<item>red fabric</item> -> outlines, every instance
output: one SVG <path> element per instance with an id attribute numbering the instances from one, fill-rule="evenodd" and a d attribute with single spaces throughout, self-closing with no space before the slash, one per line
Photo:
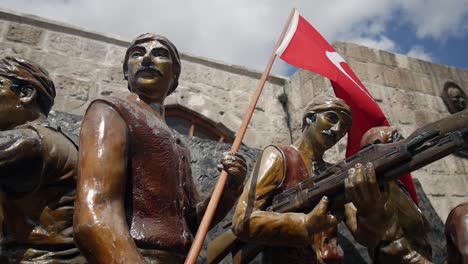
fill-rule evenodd
<path id="1" fill-rule="evenodd" d="M 332 85 L 336 96 L 344 100 L 352 108 L 353 123 L 349 131 L 346 156 L 348 157 L 357 153 L 360 148 L 359 144 L 362 136 L 369 129 L 376 126 L 389 126 L 387 119 L 380 108 L 371 96 L 365 87 L 343 59 L 325 39 L 321 35 L 318 31 L 314 28 L 301 16 L 299 18 L 297 28 L 288 45 L 280 56 L 283 60 L 290 64 L 319 74 L 330 79 Z M 400 178 L 400 179 L 407 188 L 413 200 L 417 203 L 417 195 L 410 173 Z"/>

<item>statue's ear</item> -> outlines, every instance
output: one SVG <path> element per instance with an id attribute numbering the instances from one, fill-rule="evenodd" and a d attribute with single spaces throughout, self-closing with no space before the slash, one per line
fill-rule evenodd
<path id="1" fill-rule="evenodd" d="M 23 105 L 30 105 L 34 103 L 35 103 L 37 95 L 36 89 L 35 89 L 31 86 L 26 85 L 21 88 L 19 96 L 20 96 L 20 100 Z"/>

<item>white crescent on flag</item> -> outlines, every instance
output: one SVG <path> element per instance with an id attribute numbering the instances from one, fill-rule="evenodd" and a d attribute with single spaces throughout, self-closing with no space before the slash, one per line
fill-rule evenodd
<path id="1" fill-rule="evenodd" d="M 348 78 L 362 91 L 369 97 L 373 100 L 374 100 L 370 94 L 353 79 L 343 68 L 340 63 L 342 62 L 346 63 L 346 62 L 342 56 L 336 52 L 332 52 L 326 51 L 326 56 L 338 69 L 339 70 Z"/>

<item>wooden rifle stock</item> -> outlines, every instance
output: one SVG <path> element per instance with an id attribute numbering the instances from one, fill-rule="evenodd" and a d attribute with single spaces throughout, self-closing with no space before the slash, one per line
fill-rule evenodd
<path id="1" fill-rule="evenodd" d="M 395 143 L 370 145 L 363 149 L 355 155 L 335 165 L 329 167 L 315 176 L 300 182 L 294 187 L 279 194 L 274 197 L 271 205 L 265 210 L 277 212 L 308 212 L 314 208 L 323 196 L 329 197 L 331 202 L 329 206 L 330 210 L 341 208 L 348 202 L 344 196 L 344 181 L 348 176 L 348 170 L 358 163 L 365 164 L 369 162 L 373 162 L 378 182 L 387 181 L 395 179 L 440 159 L 454 152 L 468 148 L 468 109 L 435 122 L 426 125 L 418 129 L 407 138 Z M 216 239 L 211 242 L 225 244 L 224 250 L 219 250 L 223 246 L 217 245 L 216 250 L 210 251 L 210 244 L 208 248 L 208 263 L 216 263 L 222 260 L 231 250 L 233 255 L 233 263 L 249 263 L 265 246 L 259 245 L 247 244 L 237 239 L 231 230 L 219 237 L 230 238 L 228 243 Z"/>

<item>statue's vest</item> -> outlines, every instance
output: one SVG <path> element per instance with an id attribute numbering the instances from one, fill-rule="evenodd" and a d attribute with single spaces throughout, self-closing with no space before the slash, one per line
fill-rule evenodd
<path id="1" fill-rule="evenodd" d="M 192 236 L 183 214 L 187 209 L 187 201 L 183 186 L 185 177 L 189 176 L 187 162 L 189 155 L 186 149 L 162 120 L 157 117 L 149 106 L 135 97 L 130 97 L 126 100 L 113 98 L 97 99 L 115 108 L 128 125 L 130 142 L 129 147 L 127 170 L 126 199 L 126 214 L 131 236 L 139 248 L 166 250 L 183 254 L 187 252 L 191 244 Z"/>

